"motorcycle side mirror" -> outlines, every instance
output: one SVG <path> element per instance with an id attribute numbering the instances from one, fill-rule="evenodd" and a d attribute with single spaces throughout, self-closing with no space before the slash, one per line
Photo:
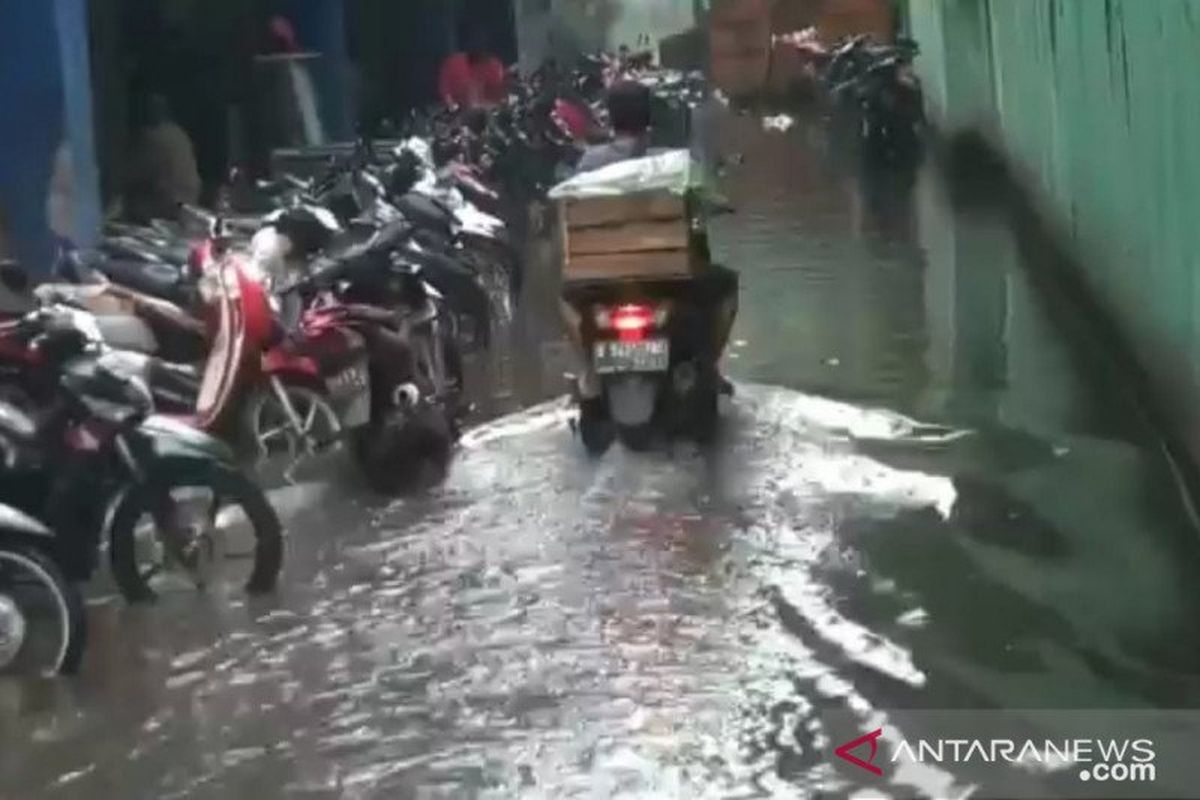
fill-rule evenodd
<path id="1" fill-rule="evenodd" d="M 22 266 L 17 261 L 5 260 L 0 263 L 0 283 L 15 294 L 25 294 L 29 289 L 29 276 Z"/>

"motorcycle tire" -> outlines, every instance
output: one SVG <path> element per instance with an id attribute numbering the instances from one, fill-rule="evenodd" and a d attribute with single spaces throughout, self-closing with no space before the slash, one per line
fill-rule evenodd
<path id="1" fill-rule="evenodd" d="M 603 397 L 589 400 L 582 400 L 580 404 L 579 431 L 584 446 L 589 455 L 596 457 L 604 455 L 611 447 L 616 437 L 616 426 L 610 418 Z"/>
<path id="2" fill-rule="evenodd" d="M 120 592 L 129 603 L 144 603 L 156 600 L 157 595 L 139 566 L 137 556 L 136 526 L 144 516 L 154 516 L 155 497 L 179 489 L 203 489 L 211 491 L 215 498 L 232 500 L 244 513 L 254 533 L 254 562 L 245 590 L 252 595 L 267 594 L 275 589 L 282 566 L 284 547 L 281 522 L 275 510 L 260 487 L 240 472 L 223 466 L 215 466 L 206 475 L 166 476 L 152 478 L 150 483 L 142 484 L 131 489 L 116 508 L 111 525 L 110 556 L 111 569 Z"/>
<path id="3" fill-rule="evenodd" d="M 397 496 L 416 489 L 429 482 L 435 482 L 445 475 L 452 455 L 454 438 L 451 425 L 443 411 L 436 407 L 429 407 L 412 418 L 408 423 L 397 429 L 380 431 L 375 425 L 359 430 L 353 438 L 353 455 L 371 491 L 384 496 Z"/>
<path id="4" fill-rule="evenodd" d="M 691 433 L 696 442 L 701 445 L 711 444 L 716 437 L 719 420 L 719 389 L 714 385 L 697 392 L 692 401 L 691 416 Z"/>
<path id="5" fill-rule="evenodd" d="M 48 589 L 54 597 L 62 618 L 60 623 L 63 627 L 61 648 L 49 671 L 54 674 L 71 675 L 78 671 L 85 648 L 87 637 L 86 616 L 81 595 L 77 588 L 69 582 L 55 562 L 46 554 L 36 548 L 17 544 L 6 544 L 0 548 L 0 563 L 11 561 L 22 567 Z M 0 669 L 0 676 L 23 674 L 19 652 L 8 665 Z"/>
<path id="6" fill-rule="evenodd" d="M 649 451 L 653 445 L 655 429 L 652 424 L 631 426 L 617 426 L 617 437 L 625 448 L 631 451 L 640 453 Z"/>
<path id="7" fill-rule="evenodd" d="M 457 441 L 461 438 L 463 422 L 470 412 L 470 406 L 465 402 L 466 392 L 464 360 L 461 347 L 452 333 L 448 331 L 443 335 L 442 347 L 447 380 L 452 386 L 451 396 L 442 404 L 448 424 L 452 440 Z"/>

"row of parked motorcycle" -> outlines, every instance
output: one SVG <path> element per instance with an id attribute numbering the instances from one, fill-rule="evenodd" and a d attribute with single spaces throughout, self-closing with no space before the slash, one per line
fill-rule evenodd
<path id="1" fill-rule="evenodd" d="M 233 174 L 216 210 L 183 207 L 176 219 L 110 223 L 95 251 L 66 253 L 54 267 L 52 280 L 34 285 L 20 264 L 0 263 L 2 284 L 27 302 L 28 310 L 0 318 L 0 674 L 69 673 L 78 668 L 84 650 L 85 620 L 79 586 L 92 579 L 106 556 L 115 585 L 129 603 L 153 601 L 166 585 L 242 582 L 251 594 L 273 591 L 284 559 L 284 531 L 262 485 L 304 479 L 307 469 L 347 456 L 371 490 L 397 494 L 446 469 L 468 410 L 463 385 L 463 358 L 485 348 L 513 315 L 523 278 L 520 251 L 509 232 L 514 215 L 558 180 L 586 142 L 605 128 L 601 99 L 615 61 L 589 58 L 571 70 L 552 65 L 513 84 L 509 102 L 485 112 L 432 111 L 411 116 L 388 141 L 362 141 L 322 156 L 310 175 L 279 173 L 264 181 Z M 688 84 L 639 66 L 641 76 L 686 105 Z"/>

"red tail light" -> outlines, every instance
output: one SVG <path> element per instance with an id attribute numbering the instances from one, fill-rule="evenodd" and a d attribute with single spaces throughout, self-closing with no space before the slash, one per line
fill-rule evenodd
<path id="1" fill-rule="evenodd" d="M 599 307 L 596 311 L 596 325 L 602 330 L 615 331 L 621 340 L 640 340 L 648 331 L 666 324 L 666 309 L 637 304 L 627 304 L 614 307 Z"/>
<path id="2" fill-rule="evenodd" d="M 619 333 L 641 332 L 653 326 L 655 319 L 654 311 L 648 307 L 637 305 L 624 305 L 615 309 L 612 314 L 612 327 Z"/>

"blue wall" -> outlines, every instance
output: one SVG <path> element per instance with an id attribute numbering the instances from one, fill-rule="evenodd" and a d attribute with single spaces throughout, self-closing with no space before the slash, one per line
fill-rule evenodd
<path id="1" fill-rule="evenodd" d="M 99 218 L 91 124 L 90 89 L 86 43 L 86 0 L 25 0 L 0 4 L 0 101 L 5 109 L 0 114 L 0 209 L 14 253 L 34 274 L 47 270 L 54 250 L 46 214 L 46 192 L 52 171 L 54 155 L 66 129 L 70 129 L 76 184 L 76 238 L 86 243 L 93 234 Z M 64 100 L 68 96 L 73 100 L 70 113 L 64 113 Z M 60 26 L 66 35 L 59 39 Z"/>

